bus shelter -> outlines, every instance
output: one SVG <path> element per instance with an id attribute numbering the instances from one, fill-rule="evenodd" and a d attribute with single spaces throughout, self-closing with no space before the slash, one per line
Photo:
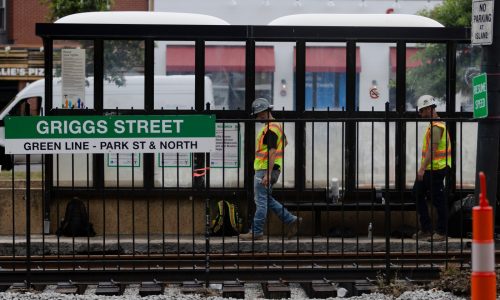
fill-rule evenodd
<path id="1" fill-rule="evenodd" d="M 415 98 L 408 86 L 409 66 L 441 63 L 442 100 L 439 113 L 451 135 L 452 167 L 447 180 L 449 203 L 463 198 L 475 188 L 464 178 L 464 168 L 473 168 L 464 158 L 464 134 L 474 129 L 471 112 L 457 106 L 457 58 L 471 50 L 469 29 L 464 28 L 271 25 L 267 26 L 54 23 L 37 25 L 36 34 L 43 38 L 45 53 L 45 116 L 54 116 L 172 116 L 210 115 L 216 118 L 217 151 L 206 153 L 124 153 L 44 154 L 42 207 L 33 218 L 28 205 L 25 222 L 28 246 L 35 241 L 45 248 L 46 236 L 30 239 L 30 230 L 40 231 L 44 220 L 52 221 L 48 233 L 55 233 L 68 199 L 77 196 L 84 199 L 97 232 L 97 237 L 79 238 L 47 237 L 50 243 L 59 245 L 61 238 L 74 247 L 67 254 L 86 256 L 57 262 L 71 266 L 84 263 L 87 272 L 75 273 L 75 278 L 105 278 L 107 273 L 91 268 L 93 258 L 105 265 L 113 260 L 125 264 L 132 257 L 134 272 L 128 273 L 126 268 L 113 269 L 114 279 L 125 279 L 136 274 L 150 276 L 152 264 L 160 266 L 156 278 L 195 278 L 202 274 L 215 279 L 233 278 L 236 269 L 239 278 L 250 278 L 257 267 L 264 278 L 286 277 L 295 279 L 318 276 L 331 278 L 354 277 L 383 270 L 388 273 L 412 271 L 437 272 L 432 262 L 466 261 L 470 253 L 464 246 L 467 236 L 461 219 L 456 225 L 461 228 L 460 236 L 440 243 L 419 242 L 401 234 L 395 239 L 394 232 L 409 224 L 416 230 L 417 216 L 411 189 L 420 157 L 419 146 L 423 130 L 430 120 L 421 119 L 409 98 Z M 305 221 L 296 239 L 285 241 L 282 225 L 271 218 L 267 225 L 268 240 L 241 243 L 238 237 L 210 237 L 210 228 L 217 201 L 228 200 L 236 204 L 241 218 L 239 229 L 245 232 L 253 214 L 253 163 L 258 122 L 250 116 L 252 100 L 263 95 L 275 103 L 274 115 L 283 125 L 290 143 L 280 179 L 274 188 L 276 197 L 288 208 L 304 216 Z M 364 108 L 360 88 L 359 44 L 390 46 L 392 78 L 388 87 L 392 94 L 377 108 Z M 63 71 L 61 49 L 84 49 L 86 85 L 94 90 L 91 104 L 79 108 L 54 89 Z M 227 77 L 227 81 L 239 81 L 243 89 L 230 89 L 229 95 L 244 100 L 238 105 L 227 105 L 215 83 L 215 48 L 221 48 L 224 63 L 238 58 L 241 70 Z M 156 77 L 161 76 L 191 76 L 192 97 L 181 102 L 163 102 L 161 88 L 180 88 L 180 82 L 162 83 Z M 291 47 L 294 53 L 289 66 L 293 73 L 293 80 L 266 80 L 279 47 Z M 341 71 L 332 71 L 331 81 L 342 87 L 326 104 L 322 102 L 320 86 L 329 82 L 324 77 L 329 64 L 345 66 Z M 113 102 L 111 82 L 119 87 L 136 82 L 138 76 L 139 95 L 130 101 Z M 37 280 L 46 275 L 31 267 L 44 264 L 51 256 L 28 247 L 26 251 L 31 277 Z M 167 43 L 167 74 L 155 74 L 156 48 Z M 292 103 L 280 105 L 279 99 L 266 92 L 263 85 L 280 86 L 285 96 L 291 94 Z M 418 63 L 410 54 L 426 48 L 442 53 L 435 62 L 417 54 Z M 51 279 L 63 278 L 65 270 L 50 272 Z M 317 60 L 319 49 L 330 48 L 323 60 Z M 339 198 L 331 198 L 334 185 L 338 186 Z M 366 237 L 367 224 L 372 225 L 373 235 Z M 369 95 L 376 96 L 378 92 L 374 83 Z M 63 254 L 59 247 L 52 254 Z M 21 276 L 15 269 L 11 276 Z"/>

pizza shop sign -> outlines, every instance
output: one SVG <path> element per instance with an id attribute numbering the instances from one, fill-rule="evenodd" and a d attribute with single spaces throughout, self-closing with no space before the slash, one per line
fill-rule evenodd
<path id="1" fill-rule="evenodd" d="M 43 77 L 44 75 L 44 68 L 13 68 L 15 67 L 9 68 L 4 67 L 0 68 L 0 76 L 5 77 Z"/>

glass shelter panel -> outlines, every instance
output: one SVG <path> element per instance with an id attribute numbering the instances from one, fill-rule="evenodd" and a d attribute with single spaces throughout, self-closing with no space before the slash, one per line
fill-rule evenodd
<path id="1" fill-rule="evenodd" d="M 213 42 L 206 44 L 205 51 L 205 74 L 210 80 L 212 84 L 213 99 L 212 108 L 216 110 L 244 110 L 245 106 L 245 74 L 246 56 L 244 43 Z"/>
<path id="2" fill-rule="evenodd" d="M 389 168 L 389 187 L 394 189 L 395 183 L 395 122 L 389 123 L 389 133 L 386 132 L 385 123 L 377 122 L 359 122 L 357 125 L 357 142 L 356 165 L 357 188 L 363 189 L 370 188 L 384 188 L 386 183 L 386 168 Z M 387 152 L 389 157 L 389 165 L 386 167 L 386 158 Z M 389 149 L 386 149 L 386 139 L 389 139 Z"/>
<path id="3" fill-rule="evenodd" d="M 456 155 L 456 184 L 458 189 L 474 189 L 475 185 L 477 142 L 477 132 L 478 124 L 474 122 L 462 122 L 457 124 L 456 149 L 455 151 Z"/>
<path id="4" fill-rule="evenodd" d="M 438 103 L 436 111 L 441 112 L 446 111 L 446 44 L 429 44 L 407 44 L 406 55 L 406 111 L 416 111 L 416 104 L 419 97 L 423 95 L 433 95 Z"/>
<path id="5" fill-rule="evenodd" d="M 306 149 L 306 188 L 323 189 L 328 186 L 331 180 L 335 179 L 341 189 L 345 186 L 344 183 L 345 153 L 343 149 L 345 135 L 341 134 L 345 128 L 345 124 L 338 122 L 316 122 L 312 123 L 310 122 L 306 124 L 306 145 L 310 145 Z"/>
<path id="6" fill-rule="evenodd" d="M 389 109 L 395 111 L 395 90 L 396 86 L 395 73 L 396 69 L 395 58 L 395 43 L 357 43 L 356 64 L 356 106 L 359 111 L 385 111 L 385 103 L 389 101 L 390 104 Z"/>
<path id="7" fill-rule="evenodd" d="M 205 104 L 210 104 L 211 109 L 220 110 L 244 110 L 245 81 L 245 43 L 213 42 L 205 44 Z M 170 78 L 166 80 L 178 82 L 172 86 L 172 90 L 175 95 L 177 100 L 169 101 L 164 105 L 155 100 L 155 109 L 166 108 L 192 109 L 195 105 L 194 83 L 195 65 L 195 46 L 194 42 L 162 42 L 158 44 L 166 48 L 166 73 L 162 69 L 156 68 L 154 74 L 165 74 Z M 162 63 L 160 56 L 161 52 L 155 58 L 155 62 Z M 163 89 L 158 86 L 158 90 Z"/>
<path id="8" fill-rule="evenodd" d="M 274 99 L 277 97 L 286 97 L 289 91 L 289 87 L 290 81 L 285 80 L 287 78 L 275 79 L 276 67 L 276 59 L 275 54 L 276 52 L 274 43 L 268 43 L 260 42 L 256 43 L 255 56 L 255 98 L 265 98 L 274 103 Z"/>
<path id="9" fill-rule="evenodd" d="M 341 110 L 346 107 L 346 47 L 345 43 L 306 43 L 306 55 L 305 62 L 306 66 L 305 85 L 305 106 L 306 110 Z M 356 53 L 359 55 L 359 48 Z"/>
<path id="10" fill-rule="evenodd" d="M 104 109 L 144 109 L 144 42 L 133 40 L 104 40 L 104 72 L 103 103 Z"/>
<path id="11" fill-rule="evenodd" d="M 285 42 L 277 42 L 272 44 L 274 49 L 274 59 L 275 63 L 274 72 L 272 75 L 272 83 L 273 83 L 271 95 L 271 102 L 274 106 L 274 110 L 285 111 L 295 110 L 295 63 L 295 57 L 294 55 L 295 43 Z"/>
<path id="12" fill-rule="evenodd" d="M 155 53 L 155 85 L 154 89 L 155 93 L 155 109 L 173 109 L 190 110 L 195 108 L 195 49 L 194 42 L 162 41 L 157 41 Z M 212 86 L 206 82 L 205 89 L 211 92 L 206 94 L 207 99 L 212 99 Z"/>
<path id="13" fill-rule="evenodd" d="M 144 96 L 145 92 L 144 73 L 144 42 L 135 40 L 104 40 L 104 66 L 103 103 L 104 109 L 124 109 L 129 110 L 144 109 Z M 135 153 L 123 154 L 110 153 L 104 155 L 104 179 L 106 187 L 131 187 L 143 185 L 143 155 Z"/>
<path id="14" fill-rule="evenodd" d="M 407 131 L 406 140 L 406 188 L 412 188 L 416 178 L 418 169 L 420 167 L 421 153 L 423 137 L 426 129 L 429 124 L 428 122 L 406 122 L 406 133 Z"/>
<path id="15" fill-rule="evenodd" d="M 456 52 L 456 111 L 473 112 L 472 93 L 472 78 L 480 73 L 482 52 L 482 47 L 476 46 L 472 46 L 468 44 L 458 44 Z"/>

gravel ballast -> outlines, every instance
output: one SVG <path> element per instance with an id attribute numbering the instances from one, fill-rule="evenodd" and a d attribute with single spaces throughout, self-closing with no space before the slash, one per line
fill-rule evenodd
<path id="1" fill-rule="evenodd" d="M 220 290 L 211 290 L 210 293 L 200 294 L 182 294 L 178 286 L 167 286 L 163 295 L 143 297 L 138 296 L 138 285 L 130 285 L 124 291 L 123 295 L 119 296 L 99 296 L 95 295 L 95 286 L 89 286 L 83 295 L 66 295 L 55 293 L 54 290 L 55 286 L 49 286 L 42 292 L 36 293 L 32 292 L 24 293 L 0 293 L 0 300 L 67 300 L 71 299 L 84 300 L 104 300 L 121 299 L 132 300 L 136 299 L 149 300 L 194 300 L 203 299 L 218 300 L 229 299 L 218 296 L 209 296 L 220 294 Z M 419 300 L 423 299 L 430 300 L 465 300 L 466 298 L 457 297 L 449 293 L 437 290 L 416 290 L 418 291 L 406 292 L 396 298 L 392 296 L 376 293 L 347 298 L 328 298 L 332 299 L 372 300 Z M 256 283 L 247 283 L 245 286 L 245 299 L 249 300 L 254 299 L 265 299 L 260 284 Z M 290 283 L 291 299 L 309 299 L 304 291 L 299 284 Z"/>

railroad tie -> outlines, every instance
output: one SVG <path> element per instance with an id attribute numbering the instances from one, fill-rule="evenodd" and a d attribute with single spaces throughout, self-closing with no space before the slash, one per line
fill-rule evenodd
<path id="1" fill-rule="evenodd" d="M 65 294 L 81 294 L 83 290 L 81 286 L 77 285 L 70 281 L 66 282 L 58 282 L 55 291 L 56 293 Z"/>
<path id="2" fill-rule="evenodd" d="M 369 294 L 375 292 L 377 288 L 376 285 L 371 282 L 367 280 L 356 280 L 353 287 L 353 296 L 360 296 L 363 294 Z"/>
<path id="3" fill-rule="evenodd" d="M 163 294 L 164 290 L 164 284 L 159 282 L 155 280 L 156 281 L 146 282 L 141 282 L 141 284 L 139 288 L 139 295 L 143 297 L 146 296 Z"/>
<path id="4" fill-rule="evenodd" d="M 33 285 L 31 285 L 28 287 L 26 282 L 20 282 L 18 283 L 13 283 L 6 291 L 6 292 L 17 293 L 23 293 L 27 292 L 32 289 L 33 289 Z"/>
<path id="5" fill-rule="evenodd" d="M 323 299 L 337 296 L 337 288 L 335 284 L 325 278 L 322 280 L 316 280 L 308 282 L 301 283 L 302 287 L 310 299 L 311 298 L 318 298 Z"/>
<path id="6" fill-rule="evenodd" d="M 122 286 L 113 281 L 108 281 L 110 282 L 99 282 L 95 292 L 96 295 L 113 296 L 117 296 L 122 294 L 123 290 Z"/>
<path id="7" fill-rule="evenodd" d="M 184 294 L 203 294 L 205 291 L 202 282 L 201 282 L 196 279 L 193 281 L 185 281 L 182 283 L 181 292 Z"/>
<path id="8" fill-rule="evenodd" d="M 244 283 L 237 279 L 236 281 L 224 281 L 223 283 L 222 296 L 225 298 L 245 299 L 245 292 Z"/>
<path id="9" fill-rule="evenodd" d="M 265 297 L 269 299 L 281 299 L 286 298 L 286 299 L 290 298 L 291 294 L 290 288 L 288 282 L 286 282 L 280 279 L 281 280 L 275 281 L 267 281 L 269 282 L 262 283 L 262 287 Z"/>

